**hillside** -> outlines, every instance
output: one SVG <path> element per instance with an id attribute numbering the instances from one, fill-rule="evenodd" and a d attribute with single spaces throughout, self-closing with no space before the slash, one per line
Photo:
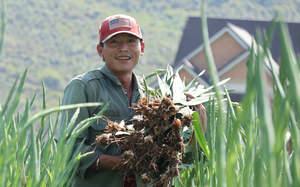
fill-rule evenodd
<path id="1" fill-rule="evenodd" d="M 45 1 L 31 0 L 7 1 L 7 24 L 4 48 L 0 61 L 0 101 L 2 105 L 16 77 L 28 67 L 28 74 L 24 91 L 24 101 L 29 95 L 30 99 L 37 92 L 37 100 L 41 101 L 41 79 L 46 83 L 48 107 L 57 106 L 67 83 L 74 76 L 102 66 L 103 62 L 96 52 L 96 46 L 98 42 L 98 28 L 102 20 L 107 16 L 118 13 L 127 14 L 137 18 L 141 26 L 146 45 L 145 53 L 136 69 L 136 73 L 140 75 L 151 73 L 155 68 L 165 68 L 167 64 L 173 61 L 187 16 L 200 16 L 200 0 L 174 0 L 170 1 L 162 0 L 126 0 L 122 1 L 114 0 L 107 1 L 101 0 L 90 0 L 78 1 L 66 0 L 62 1 L 58 0 Z M 208 0 L 207 5 L 207 17 L 226 17 L 242 19 L 259 19 L 268 20 L 272 19 L 275 9 L 280 9 L 287 21 L 300 22 L 300 0 L 287 1 L 273 0 L 255 0 L 251 1 L 229 0 Z M 34 106 L 35 111 L 42 106 Z"/>

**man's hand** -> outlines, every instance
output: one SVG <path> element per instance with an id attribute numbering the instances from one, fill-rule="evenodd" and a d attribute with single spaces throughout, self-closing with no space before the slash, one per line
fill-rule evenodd
<path id="1" fill-rule="evenodd" d="M 114 170 L 118 170 L 120 171 L 124 170 L 124 166 L 123 161 L 124 161 L 124 157 L 120 156 L 112 156 L 103 154 L 99 156 L 100 160 L 98 164 L 99 168 L 99 170 L 108 169 Z"/>
<path id="2" fill-rule="evenodd" d="M 199 117 L 202 129 L 204 134 L 205 134 L 207 125 L 207 120 L 206 111 L 205 107 L 201 104 L 197 105 L 195 105 L 193 106 L 194 110 L 198 112 Z M 191 100 L 196 98 L 192 95 L 188 93 L 185 93 L 185 94 L 188 98 L 188 100 Z"/>
<path id="3" fill-rule="evenodd" d="M 96 168 L 97 166 L 97 159 L 89 168 L 89 169 L 94 170 L 117 170 L 121 171 L 125 169 L 124 167 L 123 160 L 124 162 L 124 157 L 120 156 L 112 156 L 104 154 L 103 154 L 99 156 L 98 168 Z"/>

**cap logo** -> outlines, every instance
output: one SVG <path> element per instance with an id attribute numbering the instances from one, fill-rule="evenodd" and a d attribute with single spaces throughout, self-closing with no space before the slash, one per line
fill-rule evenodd
<path id="1" fill-rule="evenodd" d="M 117 19 L 110 20 L 109 23 L 110 30 L 121 27 L 127 27 L 131 28 L 131 24 L 130 19 L 122 18 L 115 18 Z"/>

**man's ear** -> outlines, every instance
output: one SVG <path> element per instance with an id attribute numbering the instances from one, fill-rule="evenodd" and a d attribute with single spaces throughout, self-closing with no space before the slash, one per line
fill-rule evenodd
<path id="1" fill-rule="evenodd" d="M 142 41 L 141 50 L 141 57 L 144 53 L 145 47 L 145 43 L 143 42 Z"/>
<path id="2" fill-rule="evenodd" d="M 99 43 L 97 46 L 97 51 L 100 57 L 103 57 L 104 56 L 102 52 L 102 48 L 103 49 L 100 45 Z"/>

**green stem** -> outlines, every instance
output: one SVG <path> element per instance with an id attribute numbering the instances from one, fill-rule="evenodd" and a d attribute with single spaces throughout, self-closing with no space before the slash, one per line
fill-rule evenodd
<path id="1" fill-rule="evenodd" d="M 6 17 L 6 0 L 2 0 L 1 2 L 2 12 L 2 28 L 1 32 L 0 47 L 0 54 L 1 56 L 2 52 L 4 42 L 5 32 L 7 20 Z"/>

